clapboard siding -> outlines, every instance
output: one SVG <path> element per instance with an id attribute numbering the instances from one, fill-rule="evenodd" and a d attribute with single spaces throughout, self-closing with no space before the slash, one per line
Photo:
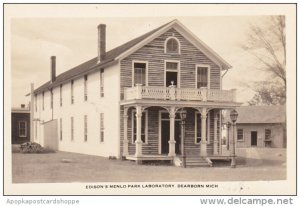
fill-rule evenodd
<path id="1" fill-rule="evenodd" d="M 193 45 L 174 29 L 171 29 L 150 42 L 132 54 L 120 61 L 120 83 L 121 99 L 123 98 L 124 92 L 124 87 L 132 87 L 132 61 L 148 61 L 148 86 L 164 86 L 164 82 L 165 76 L 164 77 L 165 60 L 173 60 L 180 61 L 180 88 L 196 88 L 195 82 L 196 80 L 195 68 L 197 64 L 204 64 L 210 66 L 210 89 L 220 89 L 220 69 L 218 65 L 213 62 Z M 149 117 L 148 124 L 148 144 L 144 144 L 142 147 L 143 154 L 158 154 L 158 117 L 160 108 L 152 107 L 147 109 Z M 196 155 L 200 154 L 200 145 L 195 143 L 195 109 L 188 109 L 188 115 L 186 123 L 185 143 L 185 151 Z M 169 36 L 174 36 L 180 41 L 181 49 L 180 54 L 168 54 L 164 53 L 164 47 L 165 41 Z M 135 154 L 135 144 L 132 143 L 132 132 L 131 109 L 128 112 L 128 127 L 127 134 L 129 141 L 128 150 L 129 148 L 129 154 Z M 212 141 L 207 146 L 208 155 L 213 153 L 213 113 L 210 117 L 210 137 Z M 123 149 L 122 147 L 124 137 L 123 118 L 123 108 L 121 108 L 121 125 L 120 137 L 121 153 Z"/>
<path id="2" fill-rule="evenodd" d="M 150 155 L 150 154 L 154 155 L 159 153 L 159 111 L 164 109 L 159 107 L 152 107 L 145 109 L 149 111 L 148 112 L 148 144 L 143 144 L 142 149 L 142 153 L 145 155 Z M 195 112 L 198 112 L 194 109 L 190 108 L 191 109 L 187 109 L 187 117 L 186 122 L 185 139 L 184 144 L 186 155 L 200 155 L 200 144 L 195 144 Z M 135 145 L 132 141 L 132 111 L 134 108 L 128 110 L 128 128 L 127 132 L 129 143 L 128 148 L 130 156 L 135 154 Z M 207 151 L 209 155 L 213 155 L 214 137 L 214 111 L 210 111 L 210 144 L 207 144 Z M 121 126 L 124 123 L 122 122 Z M 123 135 L 123 133 L 120 134 Z M 219 130 L 219 126 L 218 129 Z"/>
<path id="3" fill-rule="evenodd" d="M 195 88 L 195 82 L 196 78 L 195 71 L 195 66 L 198 64 L 203 64 L 210 65 L 210 78 L 211 76 L 210 87 L 213 89 L 220 89 L 220 68 L 206 56 L 174 29 L 170 29 L 170 30 L 160 36 L 138 50 L 121 61 L 121 90 L 123 93 L 123 87 L 132 87 L 132 60 L 148 61 L 148 86 L 164 86 L 164 60 L 175 60 L 180 61 L 180 80 L 182 88 Z M 164 53 L 164 44 L 166 39 L 173 35 L 180 41 L 181 47 L 181 54 L 168 54 Z"/>

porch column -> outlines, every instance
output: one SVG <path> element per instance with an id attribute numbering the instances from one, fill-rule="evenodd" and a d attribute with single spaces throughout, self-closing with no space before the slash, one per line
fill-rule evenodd
<path id="1" fill-rule="evenodd" d="M 129 143 L 127 135 L 128 127 L 128 119 L 127 110 L 125 107 L 124 109 L 123 121 L 124 127 L 124 132 L 123 147 L 123 156 L 127 156 L 128 154 L 128 141 Z"/>
<path id="2" fill-rule="evenodd" d="M 175 156 L 175 144 L 176 142 L 174 137 L 175 135 L 174 136 L 175 128 L 175 113 L 176 115 L 175 107 L 171 107 L 169 111 L 170 123 L 170 138 L 168 142 L 169 144 L 169 152 L 168 156 Z"/>
<path id="3" fill-rule="evenodd" d="M 218 115 L 216 114 L 214 114 L 214 155 L 218 155 L 218 142 L 217 127 Z"/>
<path id="4" fill-rule="evenodd" d="M 206 126 L 207 112 L 207 108 L 202 108 L 201 111 L 201 137 L 200 152 L 200 156 L 207 156 L 207 150 L 206 133 Z"/>
<path id="5" fill-rule="evenodd" d="M 135 156 L 138 157 L 142 155 L 142 145 L 141 134 L 142 114 L 142 107 L 140 106 L 136 106 L 136 142 L 135 140 L 136 147 L 136 151 Z"/>

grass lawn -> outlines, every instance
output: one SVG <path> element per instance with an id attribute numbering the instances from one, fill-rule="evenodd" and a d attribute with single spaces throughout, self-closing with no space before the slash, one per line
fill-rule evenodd
<path id="1" fill-rule="evenodd" d="M 233 169 L 228 164 L 218 164 L 214 167 L 183 168 L 167 165 L 136 165 L 134 161 L 109 160 L 102 157 L 63 152 L 43 154 L 31 154 L 13 153 L 12 158 L 12 171 L 13 183 L 47 183 L 80 182 L 139 182 L 156 182 L 165 181 L 169 182 L 184 181 L 246 181 L 269 180 L 281 180 L 286 179 L 286 149 L 267 149 L 249 148 L 247 149 L 237 149 L 237 167 Z"/>

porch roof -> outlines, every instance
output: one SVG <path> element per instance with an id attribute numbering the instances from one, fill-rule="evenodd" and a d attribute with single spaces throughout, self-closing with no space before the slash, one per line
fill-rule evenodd
<path id="1" fill-rule="evenodd" d="M 140 105 L 148 107 L 153 106 L 166 107 L 170 106 L 183 107 L 189 107 L 198 108 L 205 107 L 210 108 L 229 109 L 234 109 L 242 105 L 242 103 L 232 102 L 222 102 L 202 101 L 192 101 L 194 100 L 187 101 L 181 100 L 183 101 L 173 100 L 163 100 L 143 99 L 134 99 L 132 100 L 124 100 L 120 101 L 120 105 L 127 106 L 133 106 Z"/>

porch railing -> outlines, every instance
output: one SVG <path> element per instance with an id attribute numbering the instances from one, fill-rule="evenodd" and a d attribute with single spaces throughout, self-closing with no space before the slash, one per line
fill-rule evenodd
<path id="1" fill-rule="evenodd" d="M 202 88 L 177 88 L 174 86 L 167 87 L 149 86 L 136 85 L 135 87 L 125 88 L 124 93 L 124 100 L 143 99 L 171 100 L 187 100 L 206 101 L 229 102 L 236 102 L 236 93 L 235 89 L 231 90 L 222 90 Z"/>

